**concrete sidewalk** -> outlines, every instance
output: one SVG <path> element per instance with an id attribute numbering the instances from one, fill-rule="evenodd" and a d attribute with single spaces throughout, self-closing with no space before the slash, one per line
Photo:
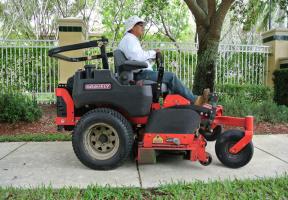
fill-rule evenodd
<path id="1" fill-rule="evenodd" d="M 181 181 L 190 182 L 197 180 L 234 179 L 269 177 L 274 177 L 288 172 L 288 135 L 258 135 L 253 138 L 254 146 L 254 155 L 250 163 L 245 167 L 238 169 L 230 169 L 222 165 L 218 160 L 215 154 L 214 143 L 208 143 L 208 152 L 212 153 L 213 159 L 212 164 L 206 167 L 201 165 L 197 162 L 191 162 L 183 159 L 179 156 L 162 156 L 157 159 L 157 164 L 153 165 L 141 165 L 137 166 L 135 162 L 131 160 L 126 162 L 123 166 L 111 171 L 97 171 L 89 169 L 80 163 L 73 152 L 71 142 L 38 142 L 0 143 L 0 186 L 29 187 L 35 187 L 45 185 L 50 185 L 55 188 L 69 186 L 85 187 L 90 184 L 117 186 L 153 187 L 161 184 Z"/>

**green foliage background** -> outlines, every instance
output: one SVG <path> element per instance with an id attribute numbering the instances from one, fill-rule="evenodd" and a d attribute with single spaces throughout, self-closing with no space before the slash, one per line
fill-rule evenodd
<path id="1" fill-rule="evenodd" d="M 39 120 L 42 115 L 42 112 L 36 101 L 36 99 L 27 95 L 26 95 L 19 91 L 9 89 L 11 90 L 1 90 L 0 97 L 0 122 L 4 122 L 13 123 L 21 121 L 30 122 L 36 121 Z"/>
<path id="2" fill-rule="evenodd" d="M 288 69 L 280 69 L 274 71 L 274 80 L 273 78 L 274 84 L 274 92 L 275 90 L 274 97 L 274 101 L 278 103 L 277 104 L 281 105 L 285 105 L 288 106 Z"/>

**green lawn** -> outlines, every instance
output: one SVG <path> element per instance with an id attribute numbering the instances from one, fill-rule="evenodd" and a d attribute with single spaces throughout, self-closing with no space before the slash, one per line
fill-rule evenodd
<path id="1" fill-rule="evenodd" d="M 27 141 L 36 142 L 55 141 L 71 141 L 71 134 L 67 133 L 63 133 L 49 134 L 40 133 L 38 134 L 29 134 L 11 135 L 0 135 L 0 142 L 29 142 Z"/>
<path id="2" fill-rule="evenodd" d="M 223 181 L 225 182 L 216 181 L 205 183 L 200 181 L 192 183 L 183 183 L 164 185 L 158 188 L 151 189 L 129 188 L 116 188 L 106 187 L 90 186 L 85 189 L 73 188 L 52 189 L 51 187 L 44 187 L 33 189 L 23 189 L 8 187 L 10 188 L 0 188 L 0 199 L 22 199 L 32 200 L 36 199 L 90 199 L 148 199 L 222 199 L 266 199 L 288 199 L 288 175 L 272 179 L 245 180 Z"/>

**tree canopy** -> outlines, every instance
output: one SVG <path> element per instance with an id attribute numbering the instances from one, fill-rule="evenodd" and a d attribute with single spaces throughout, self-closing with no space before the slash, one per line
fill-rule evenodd
<path id="1" fill-rule="evenodd" d="M 269 29 L 269 17 L 271 13 L 271 20 L 275 23 L 279 23 L 284 22 L 286 17 L 287 22 L 286 27 L 288 28 L 288 0 L 250 0 L 246 3 L 242 0 L 237 0 L 231 9 L 232 14 L 232 22 L 242 25 L 244 31 L 250 31 L 254 29 L 258 31 L 264 31 Z"/>
<path id="2" fill-rule="evenodd" d="M 143 17 L 147 22 L 147 33 L 144 39 L 167 41 L 181 41 L 194 40 L 196 31 L 194 25 L 200 15 L 196 17 L 189 14 L 189 6 L 187 7 L 185 3 L 189 2 L 185 0 L 111 0 L 107 1 L 103 0 L 30 0 L 4 0 L 0 2 L 0 24 L 1 28 L 0 35 L 1 38 L 44 39 L 50 38 L 52 39 L 56 37 L 56 19 L 66 17 L 81 17 L 89 26 L 91 31 L 102 32 L 113 41 L 118 41 L 124 31 L 123 21 L 132 15 L 137 15 Z M 243 31 L 255 30 L 256 26 L 258 31 L 267 30 L 268 24 L 270 5 L 270 0 L 251 0 L 247 1 L 241 0 L 236 0 L 229 11 L 229 16 L 236 27 L 242 27 Z M 274 21 L 279 22 L 284 21 L 287 14 L 288 1 L 284 0 L 271 0 L 272 4 L 271 9 Z M 194 0 L 190 2 L 201 2 L 202 8 L 194 11 L 202 14 L 212 9 L 204 6 L 214 2 L 217 10 L 222 1 L 210 0 L 198 1 Z M 279 9 L 283 13 L 282 15 L 278 15 Z"/>

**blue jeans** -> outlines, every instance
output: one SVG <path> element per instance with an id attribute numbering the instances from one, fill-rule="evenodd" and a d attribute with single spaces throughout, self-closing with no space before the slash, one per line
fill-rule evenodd
<path id="1" fill-rule="evenodd" d="M 178 94 L 193 102 L 195 102 L 197 95 L 195 95 L 187 88 L 183 85 L 183 84 L 177 77 L 174 73 L 168 72 L 164 72 L 163 79 L 163 83 L 167 84 L 168 88 L 172 93 L 177 94 Z M 141 80 L 149 80 L 157 82 L 158 76 L 158 72 L 153 71 L 149 70 L 143 70 L 143 71 L 136 74 L 135 73 L 135 77 L 136 81 Z"/>

